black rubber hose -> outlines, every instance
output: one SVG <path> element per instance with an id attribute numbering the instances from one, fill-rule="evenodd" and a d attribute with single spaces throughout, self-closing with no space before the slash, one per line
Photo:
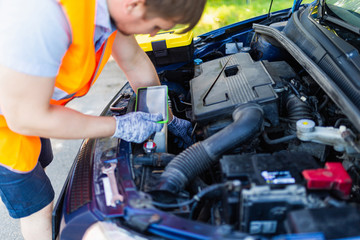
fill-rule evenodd
<path id="1" fill-rule="evenodd" d="M 290 126 L 291 130 L 296 131 L 296 122 L 301 119 L 313 119 L 312 112 L 312 111 L 309 105 L 301 100 L 296 96 L 292 94 L 288 96 L 286 106 L 287 111 L 288 115 L 288 118 L 291 122 Z"/>
<path id="2" fill-rule="evenodd" d="M 263 110 L 258 104 L 248 103 L 237 108 L 233 113 L 233 123 L 232 123 L 220 131 L 203 141 L 196 143 L 178 155 L 170 162 L 161 176 L 155 191 L 164 191 L 176 194 L 183 189 L 191 180 L 211 167 L 218 159 L 222 154 L 259 135 L 263 128 Z"/>
<path id="3" fill-rule="evenodd" d="M 280 138 L 274 139 L 270 139 L 265 131 L 264 131 L 262 135 L 264 140 L 267 144 L 272 145 L 278 144 L 290 141 L 297 138 L 296 134 L 290 135 L 285 136 Z"/>
<path id="4" fill-rule="evenodd" d="M 138 155 L 134 157 L 134 164 L 137 165 L 141 165 L 159 167 L 164 167 L 177 155 L 166 153 L 153 153 L 151 154 L 145 154 Z"/>

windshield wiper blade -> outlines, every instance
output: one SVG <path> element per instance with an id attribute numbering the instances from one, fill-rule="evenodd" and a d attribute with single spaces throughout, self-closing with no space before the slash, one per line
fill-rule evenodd
<path id="1" fill-rule="evenodd" d="M 330 16 L 326 14 L 323 16 L 323 20 L 328 21 L 335 24 L 347 29 L 357 34 L 360 34 L 360 28 L 352 25 L 346 22 L 334 17 Z"/>

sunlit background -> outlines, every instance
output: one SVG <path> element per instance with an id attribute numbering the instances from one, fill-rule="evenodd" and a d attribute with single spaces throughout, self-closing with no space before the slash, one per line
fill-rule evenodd
<path id="1" fill-rule="evenodd" d="M 269 13 L 269 8 L 272 0 L 207 0 L 207 4 L 203 15 L 199 23 L 194 29 L 194 36 L 216 29 L 223 26 L 247 19 L 253 17 Z M 291 8 L 293 4 L 294 0 L 273 0 L 271 11 L 272 12 L 287 8 Z M 304 0 L 303 3 L 309 3 L 314 0 Z"/>

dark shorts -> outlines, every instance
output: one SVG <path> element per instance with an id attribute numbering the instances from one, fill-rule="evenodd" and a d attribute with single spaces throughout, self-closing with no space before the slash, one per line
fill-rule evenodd
<path id="1" fill-rule="evenodd" d="M 42 209 L 54 200 L 54 192 L 49 179 L 45 173 L 44 168 L 51 163 L 53 156 L 50 141 L 49 139 L 41 139 L 42 145 L 41 153 L 39 157 L 39 161 L 35 168 L 30 173 L 20 173 L 14 172 L 0 165 L 0 195 L 9 212 L 10 216 L 14 218 L 20 218 L 28 216 Z"/>

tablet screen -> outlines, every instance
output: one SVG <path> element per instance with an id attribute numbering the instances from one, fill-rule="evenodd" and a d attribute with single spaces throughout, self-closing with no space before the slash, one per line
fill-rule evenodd
<path id="1" fill-rule="evenodd" d="M 163 117 L 163 120 L 162 120 L 157 123 L 167 123 L 168 121 L 168 93 L 167 86 L 153 86 L 151 87 L 143 88 L 139 88 L 138 91 L 136 99 L 136 111 L 140 111 L 150 113 L 161 113 Z"/>

